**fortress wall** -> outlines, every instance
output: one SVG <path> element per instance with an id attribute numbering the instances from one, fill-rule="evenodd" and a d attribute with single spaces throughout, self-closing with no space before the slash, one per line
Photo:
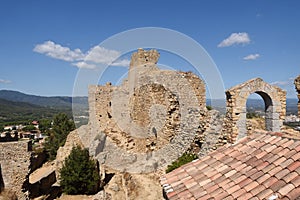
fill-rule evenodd
<path id="1" fill-rule="evenodd" d="M 30 147 L 31 143 L 27 141 L 20 142 L 10 142 L 0 143 L 0 159 L 1 171 L 4 184 L 4 190 L 12 191 L 16 193 L 19 199 L 24 199 L 24 195 L 22 192 L 22 186 L 25 181 L 26 183 L 27 176 L 29 172 L 30 168 L 30 162 L 31 154 Z"/>

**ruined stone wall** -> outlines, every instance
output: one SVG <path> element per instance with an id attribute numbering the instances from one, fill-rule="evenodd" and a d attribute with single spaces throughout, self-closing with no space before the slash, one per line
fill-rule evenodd
<path id="1" fill-rule="evenodd" d="M 296 91 L 297 92 L 298 102 L 298 116 L 300 119 L 300 74 L 295 80 L 294 82 Z"/>
<path id="2" fill-rule="evenodd" d="M 238 85 L 226 91 L 226 96 L 227 100 L 226 105 L 226 117 L 224 120 L 223 129 L 223 133 L 224 140 L 230 142 L 234 142 L 239 139 L 247 135 L 246 120 L 246 102 L 250 94 L 256 93 L 260 95 L 263 99 L 265 103 L 266 111 L 266 127 L 268 131 L 280 131 L 286 114 L 286 92 L 279 88 L 275 86 L 269 84 L 265 82 L 259 78 L 255 78 L 257 79 L 252 79 L 244 83 Z"/>
<path id="3" fill-rule="evenodd" d="M 27 176 L 30 170 L 30 159 L 31 155 L 30 146 L 30 142 L 26 141 L 21 142 L 10 142 L 0 143 L 0 162 L 5 190 L 10 191 L 16 193 L 19 199 L 26 199 L 22 191 L 22 186 L 24 182 L 28 181 Z"/>
<path id="4" fill-rule="evenodd" d="M 161 162 L 168 165 L 189 148 L 193 140 L 203 140 L 203 133 L 205 129 L 206 102 L 205 91 L 205 83 L 197 76 L 190 72 L 180 72 L 165 70 L 161 70 L 155 65 L 160 54 L 155 50 L 147 51 L 140 49 L 135 53 L 133 53 L 130 65 L 130 70 L 128 74 L 128 78 L 124 80 L 120 86 L 112 86 L 110 83 L 103 86 L 89 86 L 89 97 L 90 119 L 89 124 L 91 128 L 91 132 L 97 132 L 91 144 L 90 153 L 98 158 L 101 163 L 109 163 L 117 168 L 123 169 L 126 168 L 126 163 L 131 163 L 131 171 L 139 162 L 138 154 L 146 154 L 147 160 L 151 160 L 152 155 L 155 154 L 157 163 Z M 119 154 L 117 159 L 112 151 L 117 152 L 117 148 L 123 150 L 125 155 Z M 153 169 L 156 166 L 147 166 Z M 120 163 L 125 163 L 122 167 Z M 110 155 L 113 159 L 109 160 Z M 147 171 L 147 167 L 143 169 Z"/>

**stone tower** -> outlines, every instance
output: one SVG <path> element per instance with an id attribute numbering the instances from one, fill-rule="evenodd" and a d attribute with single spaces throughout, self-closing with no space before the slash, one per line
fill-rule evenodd
<path id="1" fill-rule="evenodd" d="M 130 70 L 134 68 L 135 67 L 144 66 L 148 64 L 157 64 L 159 57 L 160 56 L 157 50 L 153 49 L 152 49 L 148 51 L 141 48 L 139 48 L 138 51 L 132 54 L 130 65 Z"/>
<path id="2" fill-rule="evenodd" d="M 131 57 L 130 65 L 128 75 L 129 87 L 129 91 L 132 95 L 134 91 L 137 86 L 140 77 L 142 73 L 152 73 L 153 71 L 157 71 L 158 69 L 156 65 L 160 56 L 157 50 L 153 49 L 152 49 L 148 51 L 141 48 L 139 48 L 138 51 L 133 53 Z"/>
<path id="3" fill-rule="evenodd" d="M 297 91 L 298 101 L 298 116 L 300 119 L 300 74 L 295 80 L 294 82 L 296 91 Z"/>

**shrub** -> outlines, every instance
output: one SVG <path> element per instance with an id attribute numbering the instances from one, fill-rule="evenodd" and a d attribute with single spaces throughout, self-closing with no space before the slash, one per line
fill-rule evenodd
<path id="1" fill-rule="evenodd" d="M 65 159 L 64 164 L 60 172 L 61 174 L 61 183 L 62 191 L 67 194 L 74 194 L 72 195 L 81 194 L 94 194 L 98 191 L 100 178 L 99 176 L 97 162 L 89 157 L 89 153 L 87 149 L 83 149 L 78 146 L 72 148 L 72 150 L 69 156 Z"/>
<path id="2" fill-rule="evenodd" d="M 185 153 L 170 165 L 168 165 L 166 172 L 167 173 L 172 171 L 177 168 L 198 158 L 198 156 L 194 154 L 189 153 Z"/>
<path id="3" fill-rule="evenodd" d="M 208 111 L 212 110 L 212 107 L 210 106 L 206 106 L 206 107 Z"/>

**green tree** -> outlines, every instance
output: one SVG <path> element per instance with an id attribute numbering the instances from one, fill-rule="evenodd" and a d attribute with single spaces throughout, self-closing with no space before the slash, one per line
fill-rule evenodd
<path id="1" fill-rule="evenodd" d="M 27 125 L 21 129 L 23 130 L 21 131 L 29 132 L 33 130 L 36 130 L 36 127 L 33 125 Z"/>
<path id="2" fill-rule="evenodd" d="M 96 161 L 90 158 L 89 153 L 87 149 L 83 149 L 78 146 L 72 148 L 72 150 L 69 156 L 65 159 L 64 164 L 60 172 L 61 176 L 60 184 L 64 193 L 69 194 L 94 194 L 98 191 L 99 187 L 99 182 L 100 180 L 98 166 Z"/>
<path id="3" fill-rule="evenodd" d="M 46 141 L 45 146 L 45 150 L 48 156 L 49 161 L 50 160 L 54 160 L 56 156 L 58 148 L 64 145 L 67 137 L 70 132 L 75 129 L 75 125 L 73 121 L 69 119 L 67 115 L 63 113 L 60 113 L 54 117 L 53 122 L 52 128 L 50 132 L 50 134 Z"/>
<path id="4" fill-rule="evenodd" d="M 48 133 L 49 129 L 50 131 L 51 125 L 51 120 L 47 119 L 42 119 L 41 121 L 40 119 L 39 126 L 39 130 L 43 133 Z"/>

